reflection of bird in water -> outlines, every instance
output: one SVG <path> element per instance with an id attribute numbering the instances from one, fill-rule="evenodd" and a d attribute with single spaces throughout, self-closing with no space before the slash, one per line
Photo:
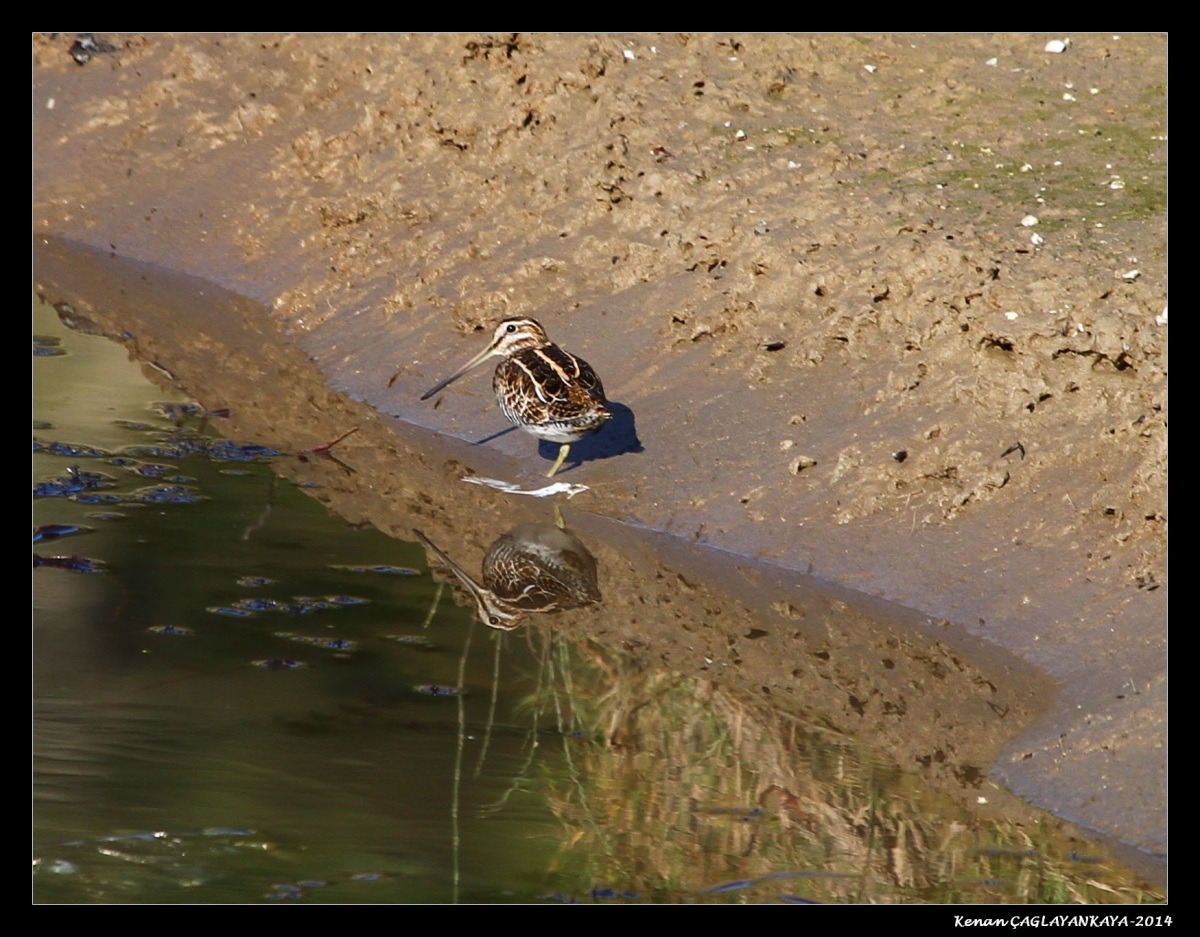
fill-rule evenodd
<path id="1" fill-rule="evenodd" d="M 482 586 L 419 530 L 413 530 L 420 541 L 454 573 L 476 603 L 480 619 L 488 626 L 503 630 L 514 630 L 529 613 L 546 613 L 589 605 L 600 600 L 595 559 L 579 539 L 569 532 L 551 524 L 522 524 L 498 538 L 482 561 Z"/>
<path id="2" fill-rule="evenodd" d="M 424 394 L 420 399 L 425 400 L 491 357 L 502 358 L 493 375 L 493 388 L 502 412 L 509 421 L 533 435 L 561 444 L 560 453 L 546 477 L 552 477 L 563 464 L 572 443 L 603 426 L 611 418 L 601 381 L 590 365 L 551 342 L 542 326 L 531 317 L 506 318 L 497 326 L 490 344 L 461 368 Z"/>

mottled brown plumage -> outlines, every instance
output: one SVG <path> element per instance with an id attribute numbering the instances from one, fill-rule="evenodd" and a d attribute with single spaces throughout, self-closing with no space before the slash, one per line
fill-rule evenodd
<path id="1" fill-rule="evenodd" d="M 551 524 L 522 524 L 502 536 L 492 545 L 482 563 L 482 585 L 418 530 L 413 531 L 419 539 L 455 576 L 474 601 L 481 621 L 488 626 L 502 630 L 514 630 L 530 613 L 547 613 L 589 605 L 600 600 L 595 559 L 581 542 L 567 530 Z"/>
<path id="2" fill-rule="evenodd" d="M 562 444 L 559 455 L 547 477 L 552 477 L 562 465 L 572 443 L 588 433 L 598 430 L 611 416 L 600 379 L 590 365 L 551 342 L 540 324 L 530 317 L 504 319 L 497 327 L 490 345 L 460 369 L 424 394 L 421 399 L 427 399 L 461 376 L 492 357 L 503 358 L 494 373 L 493 386 L 500 409 L 509 421 L 533 435 Z"/>

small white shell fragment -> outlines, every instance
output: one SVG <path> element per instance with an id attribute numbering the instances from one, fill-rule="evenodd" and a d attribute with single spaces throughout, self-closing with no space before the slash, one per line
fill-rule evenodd
<path id="1" fill-rule="evenodd" d="M 985 65 L 991 67 L 996 67 L 998 64 L 998 60 L 996 57 L 992 57 L 985 62 Z"/>
<path id="2" fill-rule="evenodd" d="M 1032 171 L 1033 167 L 1030 163 L 1024 163 L 1020 168 L 1020 172 L 1027 172 Z"/>
<path id="3" fill-rule="evenodd" d="M 1164 326 L 1167 324 L 1168 316 L 1168 308 L 1164 307 L 1163 311 L 1159 314 L 1155 316 L 1155 321 L 1157 325 Z"/>
<path id="4" fill-rule="evenodd" d="M 1140 270 L 1132 269 L 1120 275 L 1123 280 L 1130 281 L 1136 280 L 1140 275 Z"/>
<path id="5" fill-rule="evenodd" d="M 481 485 L 512 494 L 517 494 L 538 497 L 545 497 L 560 493 L 565 493 L 569 499 L 582 492 L 589 490 L 588 486 L 561 482 L 553 483 L 538 489 L 524 490 L 512 483 L 494 479 L 476 476 L 462 477 L 463 482 Z"/>
<path id="6" fill-rule="evenodd" d="M 1029 227 L 1035 226 L 1040 222 L 1036 215 L 1028 214 L 1022 218 L 1021 222 L 1022 226 Z"/>
<path id="7" fill-rule="evenodd" d="M 1012 311 L 1004 312 L 1004 316 L 1007 320 L 1011 321 L 1015 320 L 1019 318 L 1019 313 Z"/>
<path id="8" fill-rule="evenodd" d="M 800 164 L 797 163 L 791 160 L 789 160 L 787 164 L 787 169 L 791 170 L 799 168 Z"/>
<path id="9" fill-rule="evenodd" d="M 1045 44 L 1044 51 L 1051 53 L 1058 54 L 1064 52 L 1070 43 L 1070 39 L 1054 39 Z"/>
<path id="10" fill-rule="evenodd" d="M 1125 188 L 1125 182 L 1119 178 L 1115 178 L 1110 181 L 1109 186 L 1110 190 L 1120 190 Z"/>
<path id="11" fill-rule="evenodd" d="M 1035 246 L 1040 246 L 1044 244 L 1044 238 L 1039 234 L 1035 232 L 1031 235 L 1030 239 L 1031 243 Z"/>
<path id="12" fill-rule="evenodd" d="M 1074 95 L 1066 91 L 1061 98 L 1065 101 L 1075 101 L 1076 99 Z"/>
<path id="13" fill-rule="evenodd" d="M 869 64 L 864 65 L 864 69 L 873 74 L 877 71 L 877 65 Z"/>
<path id="14" fill-rule="evenodd" d="M 744 130 L 738 129 L 735 134 L 735 139 L 740 141 L 745 140 L 747 135 Z"/>
<path id="15" fill-rule="evenodd" d="M 626 60 L 632 61 L 636 59 L 636 57 L 632 50 L 626 49 L 623 51 L 623 55 Z"/>

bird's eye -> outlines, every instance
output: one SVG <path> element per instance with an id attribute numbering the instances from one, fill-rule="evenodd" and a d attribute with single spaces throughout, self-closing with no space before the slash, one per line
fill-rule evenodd
<path id="1" fill-rule="evenodd" d="M 506 328 L 507 333 L 511 334 L 517 331 L 517 328 L 515 324 L 509 324 Z"/>
<path id="2" fill-rule="evenodd" d="M 489 623 L 494 626 L 498 624 L 500 620 L 498 616 L 489 616 Z"/>

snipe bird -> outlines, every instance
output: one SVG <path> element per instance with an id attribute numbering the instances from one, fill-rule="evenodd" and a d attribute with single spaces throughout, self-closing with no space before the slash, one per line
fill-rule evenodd
<path id="1" fill-rule="evenodd" d="M 482 585 L 427 538 L 421 530 L 413 530 L 417 537 L 456 577 L 475 602 L 480 620 L 489 627 L 509 631 L 518 627 L 528 614 L 553 612 L 590 605 L 600 600 L 595 559 L 573 533 L 550 524 L 522 524 L 497 539 L 482 561 Z"/>
<path id="2" fill-rule="evenodd" d="M 558 456 L 546 477 L 553 477 L 562 465 L 572 444 L 584 436 L 601 428 L 611 417 L 601 381 L 590 365 L 551 342 L 542 326 L 531 317 L 506 318 L 496 327 L 490 344 L 462 367 L 423 395 L 420 400 L 428 399 L 465 374 L 492 357 L 502 358 L 493 375 L 493 387 L 500 409 L 509 421 L 530 434 L 562 444 Z"/>

